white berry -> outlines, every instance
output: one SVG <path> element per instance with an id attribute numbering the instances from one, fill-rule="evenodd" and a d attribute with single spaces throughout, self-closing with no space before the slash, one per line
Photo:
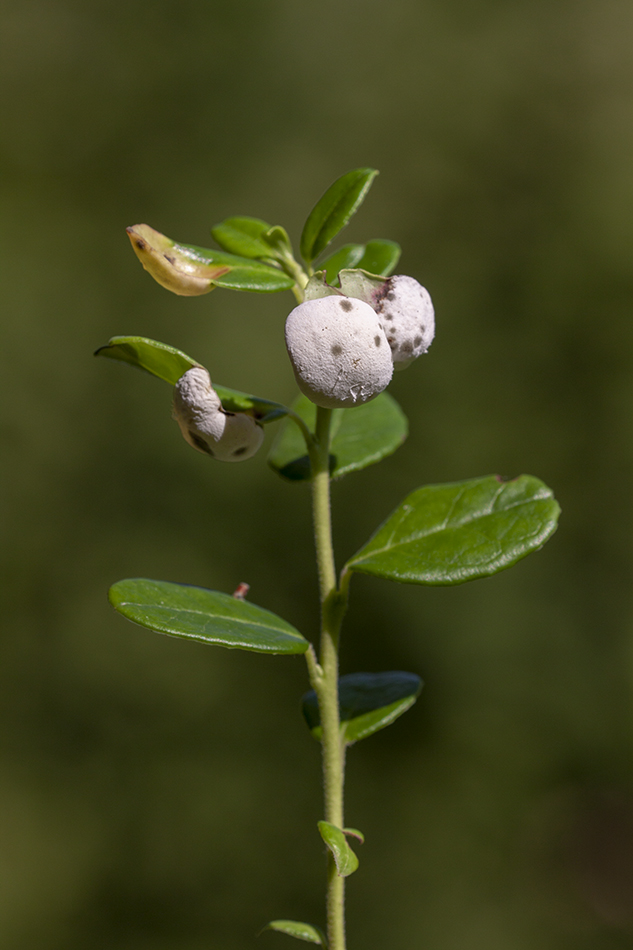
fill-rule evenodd
<path id="1" fill-rule="evenodd" d="M 434 337 L 435 329 L 434 308 L 428 291 L 413 278 L 405 275 L 397 275 L 387 280 L 377 293 L 373 295 L 372 303 L 385 333 L 390 347 L 395 369 L 404 369 L 416 358 L 427 351 Z"/>
<path id="2" fill-rule="evenodd" d="M 186 372 L 177 382 L 174 388 L 173 415 L 178 424 L 185 439 L 192 447 L 219 460 L 233 462 L 245 460 L 253 456 L 261 446 L 264 436 L 262 427 L 247 413 L 233 413 L 225 411 L 217 394 L 212 386 L 208 371 L 204 367 L 196 366 Z"/>
<path id="3" fill-rule="evenodd" d="M 315 404 L 324 408 L 353 407 L 364 403 L 373 398 L 386 388 L 392 378 L 393 366 L 388 342 L 378 317 L 371 306 L 359 300 L 340 295 L 306 301 L 295 308 L 287 318 L 285 329 L 286 344 L 299 388 Z"/>

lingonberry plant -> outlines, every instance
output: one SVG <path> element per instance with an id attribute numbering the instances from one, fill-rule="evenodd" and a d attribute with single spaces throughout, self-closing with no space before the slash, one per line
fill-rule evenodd
<path id="1" fill-rule="evenodd" d="M 297 303 L 285 323 L 285 343 L 301 394 L 292 407 L 213 384 L 207 368 L 171 346 L 141 337 L 114 337 L 96 354 L 129 363 L 163 379 L 174 388 L 173 415 L 189 445 L 212 458 L 233 463 L 251 458 L 263 443 L 263 425 L 282 423 L 268 458 L 271 468 L 285 480 L 308 480 L 312 488 L 314 533 L 321 609 L 320 642 L 315 646 L 285 620 L 246 600 L 244 584 L 233 594 L 151 579 L 124 579 L 110 589 L 110 603 L 128 620 L 157 632 L 223 646 L 270 654 L 304 654 L 311 690 L 303 698 L 303 710 L 310 732 L 322 745 L 324 816 L 317 827 L 327 849 L 326 934 L 315 924 L 276 918 L 265 927 L 334 950 L 345 950 L 344 880 L 358 868 L 358 859 L 348 839 L 364 840 L 361 831 L 345 826 L 343 800 L 346 748 L 392 723 L 414 703 L 423 684 L 416 674 L 399 671 L 339 675 L 338 646 L 353 573 L 358 572 L 412 584 L 453 585 L 492 575 L 541 547 L 556 529 L 559 508 L 549 487 L 527 474 L 508 481 L 492 475 L 461 482 L 421 487 L 410 493 L 337 575 L 333 555 L 330 504 L 330 480 L 362 469 L 392 454 L 407 436 L 407 417 L 386 390 L 395 369 L 404 369 L 429 348 L 434 335 L 434 311 L 429 294 L 412 276 L 390 276 L 401 252 L 394 241 L 380 240 L 345 245 L 324 259 L 325 250 L 361 204 L 378 172 L 364 167 L 343 175 L 327 190 L 307 218 L 299 243 L 303 264 L 297 262 L 286 230 L 254 218 L 233 216 L 212 228 L 219 251 L 179 244 L 144 224 L 128 228 L 131 244 L 146 270 L 163 286 L 177 294 L 196 297 L 217 287 L 252 292 L 292 291 Z"/>

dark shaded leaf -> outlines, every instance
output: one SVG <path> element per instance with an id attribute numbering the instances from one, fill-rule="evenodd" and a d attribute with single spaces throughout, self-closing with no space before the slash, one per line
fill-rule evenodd
<path id="1" fill-rule="evenodd" d="M 451 585 L 494 574 L 512 565 L 531 552 L 539 549 L 555 531 L 560 510 L 551 490 L 540 479 L 524 475 L 504 482 L 495 475 L 456 483 L 423 487 L 407 497 L 362 549 L 348 561 L 348 569 L 403 582 L 436 585 Z"/>
<path id="2" fill-rule="evenodd" d="M 384 392 L 368 403 L 351 409 L 334 409 L 332 421 L 332 437 L 330 453 L 331 475 L 337 478 L 375 463 L 394 452 L 403 442 L 408 432 L 407 420 L 398 404 L 389 394 Z M 268 457 L 268 464 L 283 477 L 293 481 L 306 480 L 311 477 L 309 460 L 306 451 L 305 443 L 295 423 L 288 418 L 281 429 Z M 314 431 L 316 416 L 316 406 L 306 397 L 301 395 L 291 407 Z"/>
<path id="3" fill-rule="evenodd" d="M 339 679 L 339 711 L 341 723 L 347 743 L 351 743 L 367 737 L 392 723 L 414 704 L 422 688 L 422 681 L 416 674 L 399 671 L 348 674 Z M 320 741 L 321 735 L 320 713 L 316 693 L 312 690 L 304 695 L 302 702 L 303 713 L 312 735 Z"/>

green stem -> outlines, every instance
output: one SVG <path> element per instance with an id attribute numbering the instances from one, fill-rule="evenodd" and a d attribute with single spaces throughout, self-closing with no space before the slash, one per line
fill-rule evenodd
<path id="1" fill-rule="evenodd" d="M 308 426 L 298 414 L 291 409 L 288 409 L 288 418 L 292 420 L 299 428 L 303 436 L 308 452 L 310 451 L 314 441 L 312 434 Z"/>
<path id="2" fill-rule="evenodd" d="M 338 699 L 338 645 L 340 628 L 348 597 L 341 597 L 337 585 L 332 539 L 330 497 L 329 451 L 332 410 L 318 407 L 314 445 L 310 452 L 312 472 L 313 516 L 321 608 L 321 634 L 319 664 L 313 653 L 307 658 L 311 681 L 318 698 L 322 731 L 322 749 L 325 820 L 343 829 L 343 801 L 345 744 L 341 735 Z M 328 852 L 327 889 L 327 917 L 329 950 L 345 950 L 344 893 L 344 879 L 338 875 L 332 854 Z"/>
<path id="3" fill-rule="evenodd" d="M 330 429 L 333 410 L 317 407 L 314 447 L 311 453 L 313 512 L 313 517 L 321 607 L 337 591 L 331 524 L 330 491 L 329 458 Z"/>
<path id="4" fill-rule="evenodd" d="M 290 253 L 282 257 L 279 262 L 284 271 L 296 281 L 292 289 L 298 304 L 304 302 L 304 290 L 308 282 L 308 276 Z"/>

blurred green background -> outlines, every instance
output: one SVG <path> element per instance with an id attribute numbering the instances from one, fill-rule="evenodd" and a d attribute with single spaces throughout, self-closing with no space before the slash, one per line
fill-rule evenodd
<path id="1" fill-rule="evenodd" d="M 261 454 L 246 465 L 222 466 L 189 449 L 170 420 L 170 388 L 123 365 L 93 360 L 92 351 L 114 334 L 143 334 L 180 347 L 209 367 L 215 381 L 283 402 L 296 391 L 281 335 L 292 296 L 215 293 L 195 299 L 173 297 L 144 274 L 125 237 L 124 226 L 144 221 L 182 242 L 209 244 L 209 226 L 234 213 L 285 224 L 296 241 L 306 214 L 331 181 L 352 167 L 372 164 L 383 172 L 343 240 L 392 237 L 405 248 L 399 271 L 418 277 L 434 295 L 439 331 L 429 355 L 395 378 L 391 390 L 411 418 L 411 437 L 393 458 L 334 486 L 338 559 L 353 552 L 406 493 L 421 484 L 494 473 L 538 475 L 554 488 L 564 510 L 560 530 L 543 551 L 495 578 L 452 589 L 412 588 L 356 576 L 343 647 L 343 671 L 403 669 L 420 673 L 427 683 L 419 704 L 397 724 L 350 751 L 347 820 L 367 834 L 360 867 L 349 887 L 349 950 L 609 950 L 630 947 L 633 930 L 633 645 L 630 588 L 633 350 L 632 291 L 633 7 L 624 0 L 427 0 L 219 3 L 104 0 L 3 0 L 0 13 L 2 273 L 3 633 L 0 643 L 0 930 L 5 950 L 240 950 L 291 946 L 285 936 L 255 933 L 273 916 L 323 922 L 319 757 L 298 712 L 307 677 L 301 658 L 271 658 L 183 643 L 124 623 L 106 603 L 108 584 L 126 576 L 146 576 L 232 591 L 240 580 L 251 584 L 251 597 L 314 637 L 316 600 L 307 489 L 277 481 Z"/>

